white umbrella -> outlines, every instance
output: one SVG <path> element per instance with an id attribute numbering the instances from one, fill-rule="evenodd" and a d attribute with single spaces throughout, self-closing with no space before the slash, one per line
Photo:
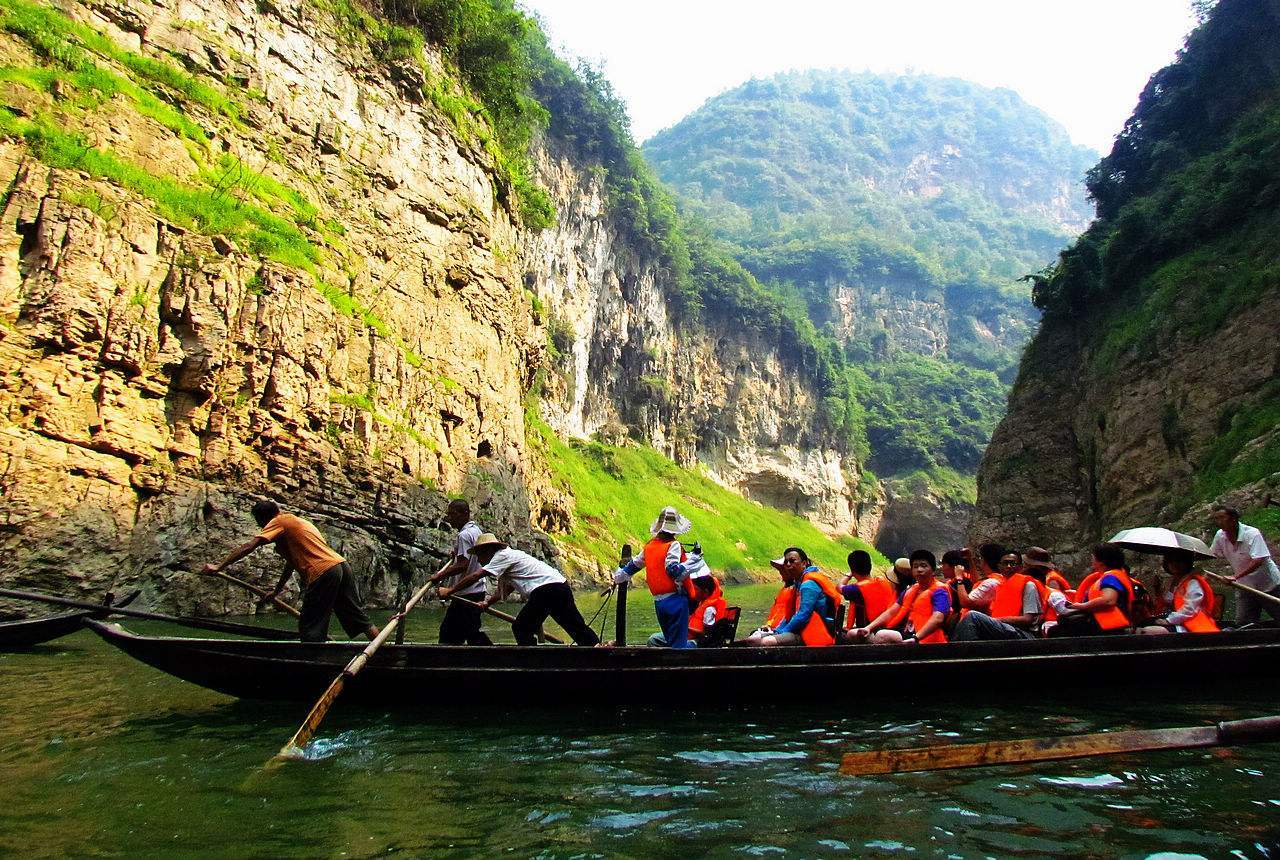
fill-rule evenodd
<path id="1" fill-rule="evenodd" d="M 1176 549 L 1190 552 L 1200 558 L 1211 559 L 1215 557 L 1206 544 L 1199 539 L 1189 535 L 1158 527 L 1142 527 L 1123 530 L 1117 533 L 1109 542 L 1131 550 L 1147 553 L 1161 553 Z"/>

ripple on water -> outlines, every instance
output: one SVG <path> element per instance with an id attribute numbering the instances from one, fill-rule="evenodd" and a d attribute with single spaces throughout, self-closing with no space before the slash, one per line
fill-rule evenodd
<path id="1" fill-rule="evenodd" d="M 677 815 L 688 810 L 673 809 L 669 810 L 654 810 L 646 812 L 618 812 L 607 815 L 593 817 L 589 821 L 590 826 L 610 830 L 627 830 Z"/>
<path id="2" fill-rule="evenodd" d="M 757 751 L 753 752 L 735 751 L 715 751 L 704 750 L 700 751 L 684 751 L 675 753 L 676 758 L 701 764 L 722 765 L 746 765 L 779 760 L 798 760 L 807 758 L 808 754 L 800 751 L 791 752 L 785 751 Z"/>
<path id="3" fill-rule="evenodd" d="M 1125 785 L 1125 781 L 1119 777 L 1111 774 L 1102 774 L 1092 777 L 1076 777 L 1072 776 L 1056 777 L 1039 777 L 1040 782 L 1049 784 L 1088 789 L 1095 789 L 1112 788 Z"/>

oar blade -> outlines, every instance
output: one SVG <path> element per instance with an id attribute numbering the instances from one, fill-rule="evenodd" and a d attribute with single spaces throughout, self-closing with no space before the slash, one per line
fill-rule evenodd
<path id="1" fill-rule="evenodd" d="M 333 703 L 342 692 L 347 675 L 345 672 L 337 676 L 314 706 L 297 731 L 275 756 L 275 760 L 284 760 L 304 758 L 303 750 L 310 741 Z"/>
<path id="2" fill-rule="evenodd" d="M 1042 738 L 902 749 L 883 749 L 845 753 L 840 768 L 842 774 L 854 776 L 978 767 L 1000 764 L 1020 764 L 1162 749 L 1192 748 L 1215 745 L 1218 741 L 1217 727 L 1203 727 L 1100 733 L 1059 738 Z"/>

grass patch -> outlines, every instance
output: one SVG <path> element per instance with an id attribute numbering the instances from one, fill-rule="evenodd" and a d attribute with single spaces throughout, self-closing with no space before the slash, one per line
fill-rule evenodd
<path id="1" fill-rule="evenodd" d="M 1199 502 L 1215 500 L 1228 490 L 1246 485 L 1280 471 L 1280 434 L 1274 434 L 1268 442 L 1253 448 L 1241 456 L 1249 444 L 1280 427 L 1280 380 L 1271 380 L 1258 393 L 1258 400 L 1236 413 L 1230 420 L 1229 427 L 1217 436 L 1200 461 L 1195 480 L 1187 494 L 1180 500 L 1179 508 L 1185 511 Z"/>
<path id="2" fill-rule="evenodd" d="M 931 491 L 948 501 L 970 505 L 976 505 L 977 492 L 975 476 L 963 474 L 946 467 L 938 466 L 927 469 L 920 469 L 900 478 L 893 479 L 905 484 L 911 492 L 926 492 Z"/>
<path id="3" fill-rule="evenodd" d="M 370 415 L 376 423 L 387 427 L 397 434 L 408 437 L 419 445 L 432 451 L 438 450 L 438 445 L 415 428 L 400 420 L 388 416 L 378 411 L 370 398 L 364 395 L 344 393 L 335 393 L 330 395 L 330 402 L 334 404 L 357 409 Z"/>
<path id="4" fill-rule="evenodd" d="M 867 549 L 879 565 L 888 562 L 867 544 L 850 536 L 833 541 L 807 520 L 751 501 L 718 485 L 696 471 L 682 468 L 652 449 L 640 447 L 614 447 L 595 442 L 564 442 L 536 416 L 529 416 L 531 440 L 543 450 L 557 480 L 572 490 L 576 505 L 573 529 L 563 540 L 606 565 L 616 564 L 621 544 L 630 542 L 637 550 L 648 537 L 648 526 L 662 507 L 675 504 L 695 525 L 686 540 L 700 542 L 712 567 L 719 573 L 770 575 L 769 560 L 778 556 L 786 546 L 801 546 L 823 568 L 834 575 L 846 571 L 846 556 L 852 549 Z"/>

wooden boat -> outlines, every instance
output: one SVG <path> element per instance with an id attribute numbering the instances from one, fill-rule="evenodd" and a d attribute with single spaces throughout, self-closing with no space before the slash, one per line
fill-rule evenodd
<path id="1" fill-rule="evenodd" d="M 91 611 L 78 611 L 35 618 L 0 623 L 0 650 L 13 650 L 29 648 L 80 631 L 87 619 L 104 617 L 104 613 Z M 140 592 L 136 590 L 115 605 L 123 607 L 132 602 Z"/>
<path id="2" fill-rule="evenodd" d="M 372 705 L 527 704 L 746 703 L 770 700 L 861 698 L 897 691 L 910 695 L 944 688 L 988 695 L 1023 690 L 1045 697 L 1070 688 L 1122 685 L 1129 688 L 1166 683 L 1199 689 L 1212 682 L 1248 677 L 1252 686 L 1280 676 L 1280 629 L 1202 634 L 1107 637 L 932 645 L 844 646 L 825 648 L 732 648 L 682 650 L 640 647 L 611 648 L 405 645 L 386 644 L 347 686 L 343 699 Z M 170 675 L 238 698 L 314 701 L 364 643 L 311 643 L 139 636 L 114 625 L 91 621 L 86 625 L 127 654 Z"/>

